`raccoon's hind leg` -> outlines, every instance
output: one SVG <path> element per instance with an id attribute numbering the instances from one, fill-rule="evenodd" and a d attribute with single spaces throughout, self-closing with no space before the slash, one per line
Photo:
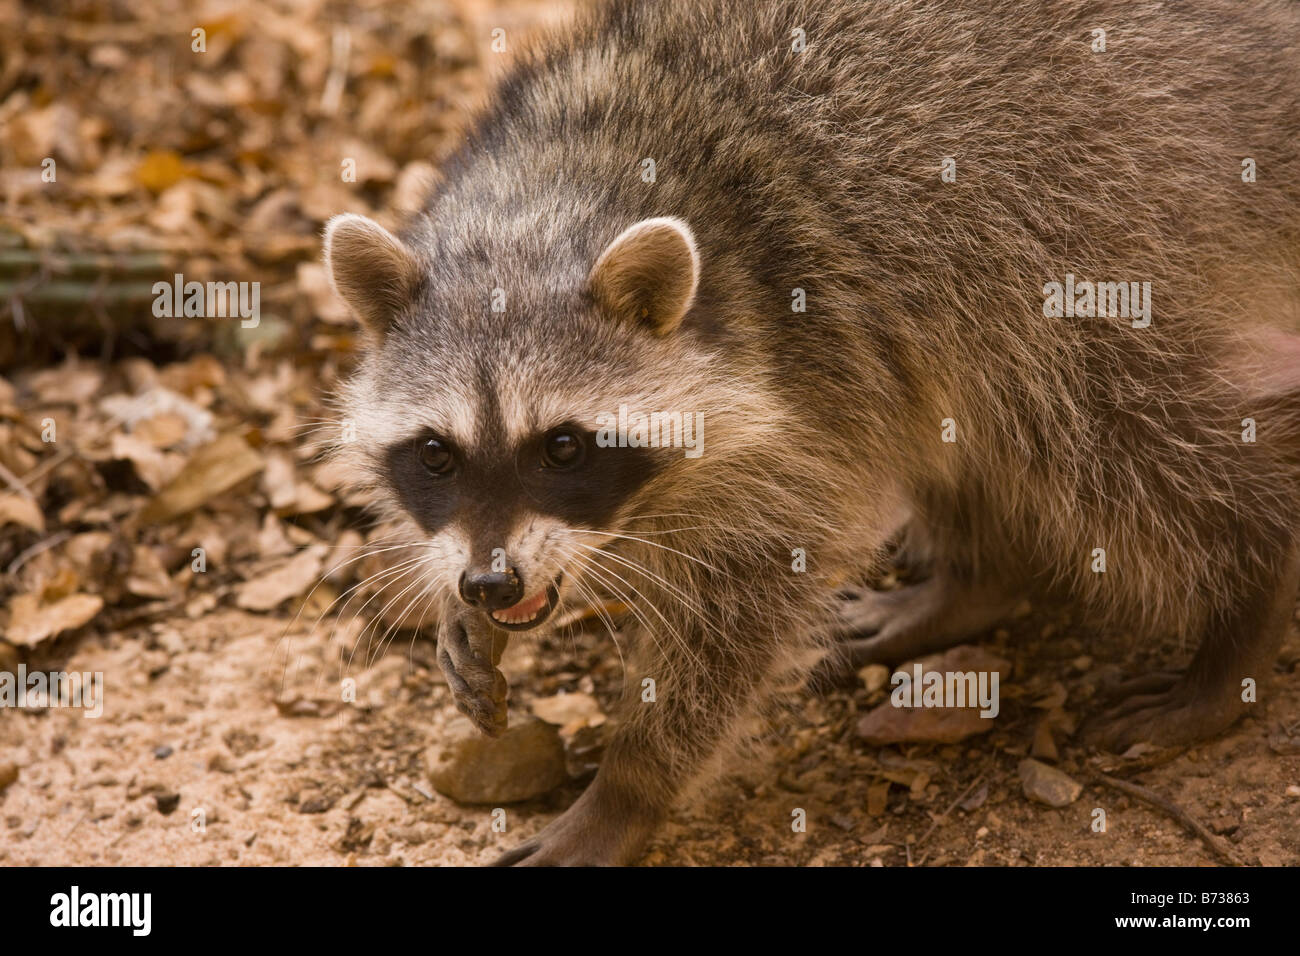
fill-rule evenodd
<path id="1" fill-rule="evenodd" d="M 833 625 L 841 639 L 812 677 L 812 687 L 823 688 L 849 680 L 858 669 L 871 663 L 897 663 L 957 645 L 984 632 L 1010 614 L 1019 597 L 988 578 L 972 574 L 950 557 L 937 555 L 933 540 L 915 520 L 901 533 L 900 561 L 925 576 L 896 590 L 881 591 L 864 588 L 843 593 Z"/>
<path id="2" fill-rule="evenodd" d="M 1293 543 L 1289 553 L 1276 569 L 1239 598 L 1231 609 L 1218 613 L 1207 626 L 1204 637 L 1187 671 L 1161 691 L 1132 697 L 1096 718 L 1085 729 L 1086 740 L 1113 753 L 1122 753 L 1135 743 L 1146 742 L 1163 746 L 1191 745 L 1223 730 L 1241 716 L 1247 704 L 1242 700 L 1243 681 L 1248 677 L 1260 684 L 1268 675 L 1290 626 L 1300 577 L 1300 544 Z"/>

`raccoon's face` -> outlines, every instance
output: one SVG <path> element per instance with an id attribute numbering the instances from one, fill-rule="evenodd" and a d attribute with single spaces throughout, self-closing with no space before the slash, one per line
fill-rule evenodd
<path id="1" fill-rule="evenodd" d="M 371 347 L 346 396 L 363 464 L 423 535 L 427 548 L 422 569 L 440 589 L 509 631 L 538 628 L 571 593 L 590 600 L 592 586 L 605 588 L 610 570 L 594 561 L 597 549 L 617 539 L 645 484 L 684 453 L 680 447 L 633 447 L 611 440 L 610 419 L 623 406 L 656 410 L 673 400 L 656 387 L 682 375 L 684 358 L 668 343 L 694 298 L 699 263 L 690 230 L 678 220 L 647 220 L 623 232 L 569 290 L 554 282 L 530 295 L 535 282 L 504 290 L 505 308 L 494 312 L 494 282 L 448 281 L 380 226 L 360 216 L 342 216 L 329 223 L 325 258 L 335 287 L 370 331 Z"/>
<path id="2" fill-rule="evenodd" d="M 487 401 L 468 433 L 430 423 L 384 449 L 381 470 L 398 503 L 429 538 L 431 550 L 438 555 L 438 573 L 463 603 L 487 613 L 500 628 L 525 631 L 546 621 L 574 576 L 615 524 L 621 508 L 658 467 L 649 450 L 600 446 L 596 432 L 575 418 L 548 426 L 519 421 L 525 427 L 515 430 L 506 426 L 499 405 Z"/>

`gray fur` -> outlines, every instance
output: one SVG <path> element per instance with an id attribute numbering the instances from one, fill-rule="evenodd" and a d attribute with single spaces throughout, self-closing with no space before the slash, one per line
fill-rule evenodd
<path id="1" fill-rule="evenodd" d="M 701 460 L 675 459 L 627 502 L 612 531 L 659 536 L 608 540 L 605 583 L 637 590 L 648 633 L 639 670 L 659 679 L 658 703 L 631 702 L 594 790 L 530 849 L 534 863 L 628 860 L 687 779 L 721 749 L 771 672 L 807 639 L 825 634 L 834 575 L 887 541 L 899 506 L 908 508 L 938 561 L 963 580 L 1063 594 L 1104 627 L 1197 635 L 1288 575 L 1300 496 L 1300 14 L 1297 4 L 1094 0 L 907 2 L 685 0 L 613 3 L 552 37 L 510 75 L 421 214 L 400 233 L 422 278 L 343 396 L 349 413 L 387 443 L 418 423 L 441 428 L 490 390 L 520 433 L 623 402 L 643 408 L 703 411 L 710 442 Z M 601 310 L 586 281 L 601 252 L 634 222 L 676 216 L 692 229 L 702 271 L 681 329 L 666 335 Z M 1043 286 L 1066 276 L 1152 283 L 1152 324 L 1134 329 L 1127 319 L 1044 318 Z M 1243 444 L 1241 420 L 1258 420 L 1258 442 Z M 806 549 L 808 573 L 791 572 L 793 548 Z M 957 159 L 957 181 L 940 181 L 943 158 Z M 1257 161 L 1258 182 L 1241 182 L 1243 158 Z M 1093 548 L 1107 550 L 1107 573 L 1091 571 Z M 353 451 L 361 469 L 375 468 L 364 440 Z M 807 312 L 791 312 L 793 289 L 807 290 Z M 1091 50 L 1093 28 L 1107 30 L 1107 52 Z M 505 290 L 506 312 L 490 312 L 492 289 Z M 940 441 L 942 420 L 955 421 L 957 442 Z M 655 160 L 656 182 L 641 180 L 642 159 Z M 794 28 L 806 31 L 807 49 L 791 51 Z"/>

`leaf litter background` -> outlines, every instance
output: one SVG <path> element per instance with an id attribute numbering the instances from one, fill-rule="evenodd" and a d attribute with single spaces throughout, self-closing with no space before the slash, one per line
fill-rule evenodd
<path id="1" fill-rule="evenodd" d="M 320 402 L 353 359 L 357 333 L 319 267 L 319 231 L 329 215 L 354 210 L 392 224 L 417 201 L 514 48 L 570 12 L 568 3 L 481 0 L 209 2 L 0 2 L 0 669 L 103 671 L 104 716 L 90 720 L 74 709 L 0 710 L 0 864 L 458 864 L 484 862 L 541 826 L 576 796 L 596 766 L 621 668 L 611 638 L 589 625 L 543 641 L 515 641 L 506 659 L 518 723 L 541 717 L 523 753 L 473 768 L 504 795 L 525 761 L 549 793 L 507 807 L 508 832 L 492 832 L 489 804 L 459 803 L 465 787 L 431 778 L 429 766 L 460 731 L 416 606 L 406 607 L 390 529 L 372 527 L 361 500 L 318 458 L 317 430 L 334 427 Z M 866 670 L 858 685 L 818 697 L 793 688 L 752 734 L 758 755 L 685 802 L 651 847 L 647 863 L 898 865 L 1300 863 L 1300 640 L 1284 647 L 1274 694 L 1226 737 L 1166 761 L 1089 758 L 1070 737 L 1108 682 L 1187 653 L 1176 641 L 1134 650 L 1125 635 L 1082 634 L 1056 609 L 1027 607 L 977 647 L 960 649 L 954 663 L 1010 668 L 997 721 L 895 719 L 883 669 Z M 261 321 L 153 318 L 151 285 L 178 272 L 191 280 L 261 282 Z M 1147 803 L 1097 783 L 1097 769 L 1127 776 L 1175 803 L 1217 836 L 1218 852 Z M 1094 807 L 1108 812 L 1108 832 L 1090 831 Z M 791 832 L 793 809 L 807 811 L 808 833 Z M 356 703 L 341 701 L 340 678 L 356 681 Z M 506 29 L 506 54 L 489 49 L 495 27 Z M 343 157 L 356 160 L 356 183 L 340 178 Z M 191 52 L 194 28 L 206 30 L 207 52 Z M 41 181 L 45 159 L 56 161 L 57 181 Z"/>

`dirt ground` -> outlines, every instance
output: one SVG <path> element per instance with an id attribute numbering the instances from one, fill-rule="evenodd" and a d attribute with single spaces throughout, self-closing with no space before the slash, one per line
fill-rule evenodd
<path id="1" fill-rule="evenodd" d="M 505 660 L 517 719 L 553 706 L 562 692 L 598 708 L 570 743 L 569 781 L 542 798 L 505 807 L 505 831 L 494 825 L 493 805 L 461 805 L 433 789 L 425 765 L 456 714 L 413 605 L 392 613 L 381 586 L 387 529 L 370 527 L 364 504 L 317 455 L 314 430 L 335 426 L 321 402 L 355 357 L 355 330 L 322 279 L 318 235 L 326 217 L 347 210 L 391 220 L 433 178 L 489 81 L 528 34 L 565 16 L 569 4 L 512 0 L 199 2 L 159 0 L 146 20 L 129 3 L 71 2 L 56 7 L 0 0 L 0 670 L 102 672 L 103 716 L 68 708 L 0 708 L 0 865 L 456 865 L 485 863 L 537 830 L 581 793 L 608 721 L 621 670 L 613 640 L 595 631 L 513 642 Z M 1087 635 L 1051 608 L 1026 608 L 982 644 L 1012 664 L 992 726 L 958 744 L 866 745 L 855 732 L 859 718 L 888 696 L 861 684 L 820 696 L 792 689 L 753 730 L 752 750 L 704 790 L 685 798 L 645 855 L 647 865 L 1299 865 L 1300 854 L 1300 639 L 1293 635 L 1251 714 L 1222 738 L 1184 753 L 1100 760 L 1073 743 L 1072 732 L 1115 678 L 1178 662 L 1190 650 L 1174 644 L 1136 648 L 1125 634 Z M 152 317 L 148 282 L 173 273 L 262 283 L 261 325 Z M 1083 785 L 1082 795 L 1061 809 L 1028 800 L 1018 770 L 1031 752 Z M 1140 796 L 1103 782 L 1099 772 L 1142 786 Z M 206 29 L 207 51 L 191 56 L 192 29 Z M 340 180 L 340 158 L 357 160 L 358 179 Z M 510 39 L 503 57 L 490 48 L 497 27 Z M 40 178 L 45 158 L 57 161 L 58 183 Z M 355 680 L 355 701 L 340 700 L 340 679 Z"/>
<path id="2" fill-rule="evenodd" d="M 507 808 L 507 832 L 493 832 L 490 806 L 461 806 L 433 791 L 425 780 L 423 754 L 454 713 L 425 639 L 395 643 L 369 667 L 345 664 L 357 630 L 291 625 L 291 618 L 216 608 L 194 619 L 182 617 L 71 641 L 45 665 L 108 674 L 105 715 L 92 720 L 69 708 L 7 714 L 1 758 L 20 767 L 19 779 L 0 796 L 0 864 L 188 864 L 455 865 L 481 863 L 535 831 L 577 795 L 580 781 L 537 801 Z M 861 689 L 818 696 L 795 694 L 762 736 L 762 759 L 685 802 L 650 847 L 648 865 L 1209 865 L 1219 862 L 1197 838 L 1143 801 L 1090 783 L 1079 800 L 1062 810 L 1031 803 L 1022 794 L 1016 770 L 1041 712 L 1033 703 L 1064 685 L 1070 713 L 1103 665 L 1078 665 L 1112 659 L 1104 641 L 1089 642 L 1032 614 L 989 640 L 1014 661 L 1016 678 L 1003 687 L 1004 709 L 991 733 L 956 745 L 873 748 L 854 739 L 853 715 L 875 699 Z M 1131 778 L 1175 803 L 1215 833 L 1246 864 L 1300 864 L 1300 748 L 1284 731 L 1300 723 L 1299 641 L 1293 639 L 1282 655 L 1290 676 L 1276 679 L 1267 703 L 1224 737 Z M 509 668 L 520 711 L 538 696 L 593 688 L 600 699 L 618 680 L 617 657 L 608 640 L 585 634 L 576 640 L 515 645 Z M 324 690 L 342 671 L 358 679 L 357 704 L 333 707 Z M 1060 766 L 1082 782 L 1097 764 L 1065 745 Z M 868 813 L 867 787 L 892 779 L 884 809 Z M 793 833 L 793 809 L 807 810 L 807 832 Z M 1109 818 L 1104 834 L 1091 829 L 1096 807 Z M 205 826 L 196 833 L 195 811 L 201 809 Z"/>

